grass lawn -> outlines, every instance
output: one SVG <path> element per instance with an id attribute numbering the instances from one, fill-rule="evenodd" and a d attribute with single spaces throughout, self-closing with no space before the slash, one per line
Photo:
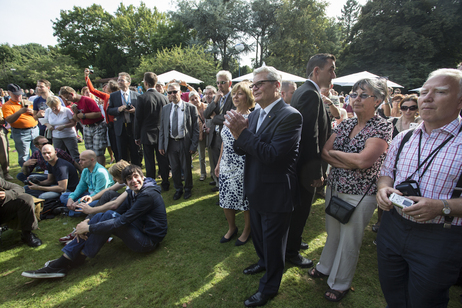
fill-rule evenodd
<path id="1" fill-rule="evenodd" d="M 241 247 L 234 246 L 234 241 L 220 245 L 219 241 L 228 229 L 222 209 L 216 205 L 218 193 L 211 193 L 208 177 L 204 182 L 199 181 L 200 172 L 196 156 L 193 169 L 194 185 L 192 198 L 173 201 L 174 188 L 163 194 L 168 216 L 169 229 L 166 238 L 154 252 L 143 254 L 131 252 L 118 237 L 106 245 L 95 258 L 87 260 L 85 265 L 72 271 L 63 279 L 37 280 L 21 277 L 21 271 L 40 269 L 47 260 L 54 259 L 61 255 L 62 246 L 57 239 L 69 233 L 83 218 L 63 217 L 41 221 L 36 233 L 43 243 L 39 248 L 31 248 L 20 241 L 20 232 L 9 230 L 3 233 L 0 248 L 0 307 L 189 307 L 244 307 L 243 302 L 258 289 L 259 280 L 263 274 L 248 276 L 241 274 L 244 268 L 258 260 L 251 242 Z M 376 234 L 371 231 L 371 224 L 377 220 L 375 214 L 370 224 L 366 229 L 358 265 L 350 293 L 339 303 L 332 303 L 325 300 L 323 294 L 327 287 L 326 278 L 314 280 L 307 275 L 307 271 L 287 264 L 278 295 L 265 307 L 386 307 L 379 283 L 376 258 L 376 248 L 373 242 Z M 303 255 L 317 261 L 320 256 L 326 236 L 324 224 L 324 199 L 317 199 L 307 223 L 303 237 L 310 247 Z M 462 292 L 461 287 L 451 287 L 449 307 L 460 307 L 459 296 Z M 11 138 L 10 173 L 14 176 L 20 171 Z M 243 214 L 239 213 L 236 219 L 239 229 L 243 229 Z M 81 151 L 85 148 L 80 144 Z"/>

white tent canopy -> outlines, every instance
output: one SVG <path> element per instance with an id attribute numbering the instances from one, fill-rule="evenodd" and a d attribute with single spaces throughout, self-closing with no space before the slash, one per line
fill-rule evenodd
<path id="1" fill-rule="evenodd" d="M 162 82 L 167 83 L 174 79 L 184 81 L 189 84 L 199 84 L 204 82 L 200 80 L 187 75 L 182 73 L 175 70 L 173 70 L 168 72 L 158 75 L 158 81 Z"/>
<path id="2" fill-rule="evenodd" d="M 278 71 L 282 76 L 282 80 L 285 80 L 297 82 L 305 82 L 306 79 L 295 75 L 284 72 L 278 70 Z M 253 81 L 253 73 L 249 73 L 249 74 L 244 75 L 233 79 L 232 81 L 235 82 L 239 82 L 245 80 Z"/>
<path id="3" fill-rule="evenodd" d="M 380 77 L 376 75 L 366 71 L 365 71 L 357 73 L 348 75 L 333 79 L 332 82 L 333 84 L 341 86 L 353 86 L 358 80 L 368 78 L 376 78 Z M 389 80 L 387 80 L 387 85 L 390 87 L 397 88 L 397 87 L 401 88 L 405 88 L 404 87 L 400 85 Z"/>

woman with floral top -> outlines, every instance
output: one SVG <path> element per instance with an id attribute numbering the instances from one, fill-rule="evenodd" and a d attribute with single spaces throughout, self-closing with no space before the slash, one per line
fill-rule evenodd
<path id="1" fill-rule="evenodd" d="M 375 182 L 391 138 L 392 128 L 391 124 L 376 114 L 376 110 L 387 96 L 387 88 L 386 81 L 382 79 L 362 79 L 353 86 L 353 91 L 350 95 L 351 104 L 357 117 L 345 120 L 333 130 L 333 133 L 323 148 L 322 156 L 332 167 L 327 183 L 326 199 L 326 207 L 334 195 L 356 207 L 348 223 L 343 224 L 331 216 L 326 215 L 327 240 L 318 264 L 309 271 L 309 275 L 315 278 L 329 276 L 327 282 L 329 287 L 323 296 L 330 301 L 340 301 L 350 289 L 358 259 L 364 231 L 372 216 L 377 206 L 375 196 L 377 190 Z M 364 199 L 359 202 L 364 195 Z"/>

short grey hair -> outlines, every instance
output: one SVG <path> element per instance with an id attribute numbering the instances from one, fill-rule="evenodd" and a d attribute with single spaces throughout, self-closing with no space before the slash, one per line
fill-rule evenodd
<path id="1" fill-rule="evenodd" d="M 296 87 L 296 83 L 294 81 L 284 80 L 283 80 L 281 84 L 281 90 L 287 90 L 289 87 L 291 85 L 295 87 Z"/>
<path id="2" fill-rule="evenodd" d="M 430 79 L 437 76 L 443 76 L 452 78 L 459 83 L 459 93 L 458 98 L 462 97 L 462 71 L 457 69 L 447 68 L 443 68 L 434 71 L 430 73 L 425 83 Z"/>
<path id="3" fill-rule="evenodd" d="M 353 86 L 353 92 L 356 92 L 358 88 L 361 88 L 364 92 L 367 89 L 371 90 L 376 98 L 382 102 L 383 102 L 388 95 L 388 90 L 387 83 L 385 78 L 370 78 L 365 79 L 362 79 L 356 82 Z"/>
<path id="4" fill-rule="evenodd" d="M 232 81 L 232 75 L 229 71 L 223 70 L 221 71 L 219 71 L 216 76 L 217 79 L 221 76 L 225 77 L 227 81 Z"/>
<path id="5" fill-rule="evenodd" d="M 188 96 L 190 100 L 192 96 L 198 96 L 200 100 L 200 94 L 199 96 L 198 92 L 194 91 L 190 91 L 192 92 L 189 92 L 189 96 Z"/>
<path id="6" fill-rule="evenodd" d="M 181 90 L 180 84 L 179 84 L 175 82 L 173 83 L 168 84 L 168 88 L 173 87 L 179 90 Z"/>
<path id="7" fill-rule="evenodd" d="M 279 82 L 280 84 L 282 81 L 282 76 L 274 67 L 270 66 L 263 66 L 259 68 L 258 68 L 253 71 L 253 76 L 258 75 L 256 74 L 266 73 L 267 77 L 265 77 L 269 80 L 275 80 Z"/>
<path id="8" fill-rule="evenodd" d="M 211 85 L 209 85 L 205 87 L 204 91 L 205 93 L 205 90 L 209 89 L 215 94 L 217 93 L 217 89 L 213 86 Z"/>

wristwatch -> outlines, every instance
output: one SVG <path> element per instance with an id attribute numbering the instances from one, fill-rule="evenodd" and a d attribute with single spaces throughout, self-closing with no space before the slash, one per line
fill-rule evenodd
<path id="1" fill-rule="evenodd" d="M 443 214 L 447 216 L 450 215 L 451 211 L 451 208 L 450 208 L 448 203 L 447 200 L 442 200 L 444 206 L 442 210 Z"/>

